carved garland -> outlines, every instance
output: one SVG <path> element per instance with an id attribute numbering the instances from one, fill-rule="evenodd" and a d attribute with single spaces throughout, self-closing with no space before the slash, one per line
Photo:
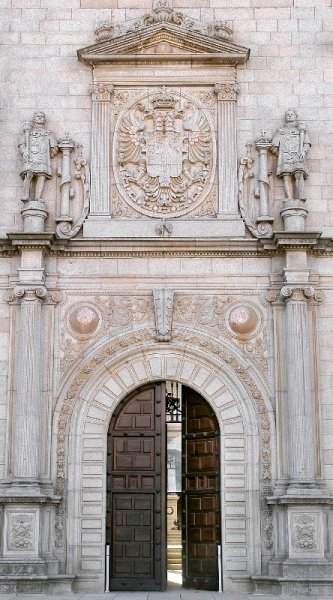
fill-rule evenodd
<path id="1" fill-rule="evenodd" d="M 98 365 L 127 348 L 133 349 L 136 345 L 149 344 L 153 347 L 155 340 L 155 332 L 152 328 L 125 334 L 100 350 L 79 368 L 78 372 L 68 389 L 60 411 L 57 436 L 56 492 L 63 496 L 66 488 L 66 464 L 65 457 L 70 419 L 80 392 Z M 224 361 L 237 375 L 254 400 L 260 428 L 261 444 L 261 492 L 263 499 L 272 493 L 271 446 L 271 430 L 268 412 L 262 394 L 246 368 L 241 363 L 239 359 L 234 356 L 230 350 L 225 348 L 220 344 L 201 333 L 197 335 L 183 329 L 178 329 L 174 332 L 173 339 L 204 349 L 214 354 Z M 57 507 L 56 520 L 56 546 L 60 548 L 64 545 L 64 508 L 63 502 Z M 271 547 L 269 542 L 265 547 Z"/>

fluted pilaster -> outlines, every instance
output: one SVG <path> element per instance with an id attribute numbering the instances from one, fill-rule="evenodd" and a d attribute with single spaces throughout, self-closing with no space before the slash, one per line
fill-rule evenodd
<path id="1" fill-rule="evenodd" d="M 238 87 L 236 84 L 216 83 L 214 89 L 217 95 L 218 104 L 217 111 L 217 120 L 218 174 L 219 178 L 218 187 L 219 206 L 218 210 L 219 214 L 236 213 L 238 209 L 237 163 L 236 124 L 236 106 Z"/>
<path id="2" fill-rule="evenodd" d="M 90 216 L 110 215 L 110 184 L 109 180 L 110 164 L 110 141 L 111 119 L 110 103 L 114 86 L 103 84 L 94 84 L 91 86 L 92 98 L 92 134 L 91 157 L 91 188 L 90 211 Z"/>
<path id="3" fill-rule="evenodd" d="M 46 295 L 46 288 L 41 286 L 33 289 L 20 287 L 15 288 L 14 294 L 20 301 L 20 312 L 17 345 L 17 354 L 15 376 L 15 391 L 13 407 L 12 448 L 12 475 L 14 479 L 23 483 L 38 482 L 41 472 L 41 453 L 43 429 L 45 425 L 45 409 L 42 398 L 42 302 Z"/>
<path id="4" fill-rule="evenodd" d="M 294 287 L 284 286 L 281 290 L 281 298 L 286 302 L 285 322 L 286 398 L 285 415 L 286 431 L 285 441 L 287 449 L 287 467 L 291 485 L 296 484 L 308 484 L 314 481 L 317 475 L 316 470 L 317 459 L 316 452 L 316 426 L 312 378 L 312 346 L 310 336 L 310 330 L 308 301 L 315 298 L 315 290 L 311 287 Z"/>

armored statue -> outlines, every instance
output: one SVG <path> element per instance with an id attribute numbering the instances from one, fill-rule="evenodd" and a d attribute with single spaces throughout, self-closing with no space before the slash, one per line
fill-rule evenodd
<path id="1" fill-rule="evenodd" d="M 22 199 L 23 203 L 32 200 L 43 202 L 42 197 L 45 180 L 52 177 L 51 164 L 51 160 L 58 152 L 57 142 L 55 136 L 45 128 L 45 122 L 46 118 L 44 112 L 40 111 L 36 111 L 33 115 L 32 122 L 26 123 L 23 127 L 24 133 L 20 140 L 19 147 L 23 157 L 23 162 L 22 169 L 20 173 L 24 181 L 24 186 Z M 32 198 L 32 183 L 35 182 L 34 191 L 34 195 Z"/>
<path id="2" fill-rule="evenodd" d="M 289 108 L 285 113 L 285 121 L 284 126 L 275 133 L 272 140 L 271 153 L 278 155 L 277 176 L 283 179 L 284 189 L 286 200 L 298 199 L 305 201 L 304 183 L 308 175 L 306 163 L 306 156 L 310 145 L 310 140 L 306 130 L 306 124 L 298 122 L 298 116 L 295 110 Z M 294 182 L 296 189 L 297 195 L 294 195 L 293 186 Z"/>

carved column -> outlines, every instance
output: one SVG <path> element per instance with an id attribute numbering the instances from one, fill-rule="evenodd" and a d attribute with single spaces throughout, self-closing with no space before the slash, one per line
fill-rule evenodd
<path id="1" fill-rule="evenodd" d="M 314 298 L 315 292 L 312 287 L 294 287 L 284 286 L 281 290 L 281 298 L 286 302 L 285 315 L 285 353 L 286 375 L 286 397 L 284 421 L 287 429 L 284 439 L 287 447 L 287 465 L 289 480 L 289 485 L 299 487 L 306 486 L 314 483 L 316 476 L 316 423 L 313 396 L 312 373 L 312 345 L 310 337 L 310 328 L 308 312 L 308 301 Z"/>
<path id="2" fill-rule="evenodd" d="M 91 86 L 92 96 L 92 133 L 91 156 L 91 185 L 90 216 L 101 216 L 110 215 L 110 182 L 109 178 L 110 168 L 110 142 L 111 116 L 110 103 L 114 86 L 100 83 L 96 83 Z"/>
<path id="3" fill-rule="evenodd" d="M 218 140 L 217 144 L 218 156 L 218 196 L 219 200 L 218 205 L 218 210 L 219 216 L 226 217 L 229 213 L 234 217 L 238 210 L 237 160 L 236 129 L 236 105 L 238 89 L 237 85 L 233 83 L 216 83 L 214 89 L 217 95 L 218 106 L 217 107 L 217 136 Z"/>
<path id="4" fill-rule="evenodd" d="M 74 141 L 70 139 L 68 134 L 65 134 L 62 138 L 58 140 L 58 147 L 62 154 L 62 162 L 61 171 L 58 171 L 58 175 L 61 177 L 60 190 L 61 194 L 60 203 L 60 213 L 57 222 L 73 222 L 70 213 L 71 183 L 72 179 L 71 166 L 71 154 L 75 147 Z"/>
<path id="5" fill-rule="evenodd" d="M 16 287 L 13 294 L 21 300 L 17 347 L 16 371 L 15 375 L 16 389 L 13 408 L 12 447 L 12 474 L 14 481 L 26 484 L 40 482 L 41 466 L 43 428 L 45 428 L 45 409 L 42 397 L 42 303 L 47 294 L 47 290 L 43 285 L 35 288 Z"/>

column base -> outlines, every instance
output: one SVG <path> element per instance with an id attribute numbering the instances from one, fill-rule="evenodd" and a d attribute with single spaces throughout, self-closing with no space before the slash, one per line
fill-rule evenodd
<path id="1" fill-rule="evenodd" d="M 66 593 L 71 592 L 74 577 L 59 573 L 60 569 L 59 562 L 54 553 L 55 545 L 55 510 L 60 501 L 60 497 L 53 494 L 48 481 L 44 482 L 44 490 L 41 484 L 34 480 L 20 482 L 16 480 L 10 483 L 6 482 L 6 487 L 0 491 L 0 593 Z"/>
<path id="2" fill-rule="evenodd" d="M 333 595 L 333 578 L 301 577 L 300 578 L 288 577 L 258 576 L 252 577 L 255 588 L 255 592 L 262 594 L 271 594 L 285 596 L 292 596 L 299 595 L 313 597 L 324 597 L 331 598 Z"/>
<path id="3" fill-rule="evenodd" d="M 0 575 L 0 594 L 20 594 L 24 593 L 35 594 L 65 594 L 73 592 L 72 584 L 73 585 L 74 576 L 64 574 L 64 575 L 51 576 L 23 575 L 12 575 L 4 576 Z"/>
<path id="4" fill-rule="evenodd" d="M 267 503 L 273 507 L 273 526 L 275 533 L 275 554 L 268 563 L 268 575 L 252 577 L 257 590 L 262 593 L 313 595 L 319 595 L 328 596 L 333 594 L 333 561 L 332 550 L 327 533 L 328 529 L 329 514 L 333 504 L 333 498 L 323 487 L 315 482 L 295 481 L 279 481 L 276 487 L 284 492 L 280 495 L 276 495 L 267 499 Z"/>

